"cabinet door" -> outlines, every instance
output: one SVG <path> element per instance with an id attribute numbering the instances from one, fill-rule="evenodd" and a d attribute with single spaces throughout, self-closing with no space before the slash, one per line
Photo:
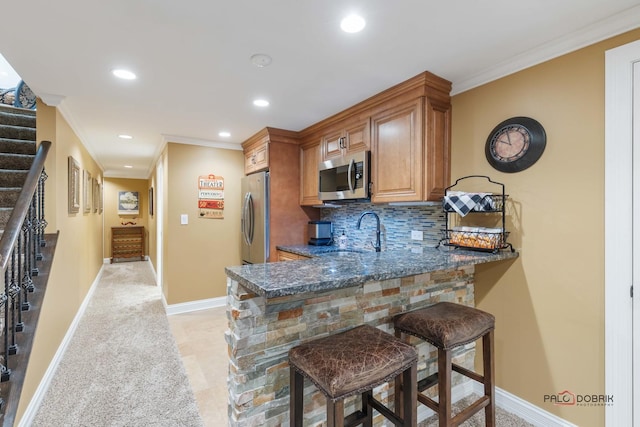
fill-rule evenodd
<path id="1" fill-rule="evenodd" d="M 245 155 L 245 174 L 247 174 L 259 171 L 269 169 L 269 158 L 268 143 L 266 142 L 244 154 Z"/>
<path id="2" fill-rule="evenodd" d="M 326 134 L 322 136 L 321 143 L 322 159 L 327 160 L 332 158 L 341 157 L 343 154 L 343 150 L 344 142 L 342 129 L 337 130 L 333 130 Z"/>
<path id="3" fill-rule="evenodd" d="M 277 253 L 277 258 L 278 262 L 287 261 L 298 260 L 299 256 L 295 254 L 289 252 L 278 250 Z"/>
<path id="4" fill-rule="evenodd" d="M 320 160 L 320 142 L 314 144 L 302 146 L 300 157 L 301 164 L 300 183 L 300 205 L 307 206 L 322 204 L 322 203 L 318 198 L 318 164 Z"/>
<path id="5" fill-rule="evenodd" d="M 423 97 L 416 100 L 382 112 L 372 117 L 372 181 L 373 187 L 372 202 L 379 203 L 402 201 L 422 201 L 423 169 L 422 171 L 423 153 L 422 143 L 423 137 Z"/>
<path id="6" fill-rule="evenodd" d="M 365 120 L 354 124 L 345 128 L 344 133 L 346 148 L 346 154 L 350 154 L 367 150 L 370 145 L 370 119 Z"/>
<path id="7" fill-rule="evenodd" d="M 450 184 L 450 150 L 451 128 L 451 106 L 448 100 L 440 100 L 435 98 L 427 98 L 425 104 L 425 121 L 426 131 L 424 159 L 425 176 L 424 195 L 425 200 L 432 201 L 439 201 L 445 196 L 445 190 Z"/>

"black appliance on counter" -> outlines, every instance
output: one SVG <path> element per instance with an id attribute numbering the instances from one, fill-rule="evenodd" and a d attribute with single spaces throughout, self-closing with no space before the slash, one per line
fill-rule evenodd
<path id="1" fill-rule="evenodd" d="M 308 225 L 309 240 L 308 245 L 320 246 L 329 245 L 332 243 L 332 225 L 331 221 L 309 221 Z"/>

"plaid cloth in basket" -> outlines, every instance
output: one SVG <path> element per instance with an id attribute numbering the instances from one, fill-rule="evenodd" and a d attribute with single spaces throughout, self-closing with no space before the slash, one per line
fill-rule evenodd
<path id="1" fill-rule="evenodd" d="M 491 193 L 476 193 L 454 192 L 449 192 L 443 199 L 443 207 L 445 211 L 450 211 L 452 210 L 463 216 L 467 215 L 471 211 L 479 212 L 495 210 L 495 204 Z"/>

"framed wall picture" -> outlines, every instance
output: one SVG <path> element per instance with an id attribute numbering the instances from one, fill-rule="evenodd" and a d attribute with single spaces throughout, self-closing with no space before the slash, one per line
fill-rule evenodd
<path id="1" fill-rule="evenodd" d="M 83 170 L 83 213 L 90 213 L 91 211 L 93 186 L 92 181 L 91 173 L 87 170 Z"/>
<path id="2" fill-rule="evenodd" d="M 99 183 L 97 178 L 94 178 L 92 182 L 93 186 L 93 202 L 92 206 L 94 214 L 95 213 L 97 213 L 99 208 L 100 203 L 99 198 L 100 200 L 100 183 Z"/>
<path id="3" fill-rule="evenodd" d="M 98 212 L 100 215 L 103 211 L 103 189 L 104 183 L 102 182 L 100 182 L 98 186 L 99 194 L 99 203 Z"/>
<path id="4" fill-rule="evenodd" d="M 70 155 L 68 158 L 68 213 L 78 213 L 80 209 L 80 167 L 78 162 Z"/>
<path id="5" fill-rule="evenodd" d="M 152 216 L 153 216 L 154 212 L 154 194 L 153 187 L 150 187 L 149 190 L 148 202 L 149 206 L 149 215 Z"/>
<path id="6" fill-rule="evenodd" d="M 126 191 L 120 191 L 118 194 L 118 215 L 139 215 L 139 201 L 138 192 Z"/>

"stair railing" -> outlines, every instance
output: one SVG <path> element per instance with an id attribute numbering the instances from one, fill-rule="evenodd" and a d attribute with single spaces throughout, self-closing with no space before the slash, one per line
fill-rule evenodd
<path id="1" fill-rule="evenodd" d="M 52 142 L 41 141 L 16 203 L 0 240 L 0 266 L 4 279 L 4 286 L 0 295 L 0 382 L 9 381 L 11 376 L 10 358 L 19 352 L 16 340 L 16 334 L 24 330 L 22 311 L 29 310 L 29 293 L 34 291 L 34 284 L 32 277 L 38 275 L 37 261 L 42 258 L 39 248 L 45 245 L 44 234 L 47 223 L 44 217 L 44 185 L 47 178 L 44 164 Z M 0 398 L 0 413 L 5 414 L 7 399 L 6 390 L 10 390 L 11 400 L 17 402 L 22 386 L 21 382 L 10 387 L 2 387 L 3 394 Z M 28 360 L 28 356 L 19 358 L 24 364 Z M 24 365 L 21 370 L 27 370 Z M 32 330 L 36 326 L 31 324 Z"/>

